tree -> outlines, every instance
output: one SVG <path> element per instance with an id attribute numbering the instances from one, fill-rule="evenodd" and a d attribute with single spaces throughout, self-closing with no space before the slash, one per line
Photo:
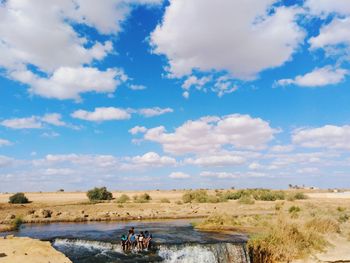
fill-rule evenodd
<path id="1" fill-rule="evenodd" d="M 87 192 L 87 197 L 88 197 L 90 201 L 108 200 L 114 199 L 113 198 L 112 193 L 108 191 L 106 187 L 103 187 L 99 188 L 95 187 Z"/>

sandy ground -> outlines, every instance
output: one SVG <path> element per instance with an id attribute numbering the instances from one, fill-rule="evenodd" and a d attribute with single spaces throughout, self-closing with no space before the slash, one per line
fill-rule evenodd
<path id="1" fill-rule="evenodd" d="M 23 238 L 12 237 L 8 237 L 5 239 L 0 237 L 0 263 L 70 263 L 71 261 L 65 256 L 61 253 L 57 251 L 51 246 L 50 242 L 45 242 L 33 239 L 22 237 Z"/>

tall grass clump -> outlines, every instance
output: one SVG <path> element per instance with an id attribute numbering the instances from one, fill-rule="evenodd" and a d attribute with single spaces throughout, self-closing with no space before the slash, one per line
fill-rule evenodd
<path id="1" fill-rule="evenodd" d="M 106 187 L 103 187 L 99 188 L 95 187 L 87 192 L 87 197 L 88 197 L 90 201 L 95 201 L 112 200 L 113 198 L 112 193 L 108 191 Z"/>
<path id="2" fill-rule="evenodd" d="M 17 193 L 9 197 L 9 203 L 14 204 L 22 204 L 29 203 L 29 201 L 27 197 L 26 197 L 24 193 Z"/>
<path id="3" fill-rule="evenodd" d="M 133 196 L 134 202 L 137 203 L 147 203 L 151 200 L 152 200 L 151 196 L 147 193 L 143 193 L 145 194 L 137 195 Z"/>
<path id="4" fill-rule="evenodd" d="M 286 262 L 290 262 L 295 259 L 306 257 L 314 250 L 321 251 L 327 244 L 324 238 L 315 231 L 297 225 L 281 219 L 277 224 L 273 226 L 265 232 L 261 234 L 253 236 L 248 242 L 248 247 L 253 263 L 263 263 Z"/>
<path id="5" fill-rule="evenodd" d="M 124 203 L 128 202 L 130 199 L 131 198 L 127 195 L 125 194 L 123 194 L 118 198 L 117 198 L 116 202 L 121 204 Z"/>

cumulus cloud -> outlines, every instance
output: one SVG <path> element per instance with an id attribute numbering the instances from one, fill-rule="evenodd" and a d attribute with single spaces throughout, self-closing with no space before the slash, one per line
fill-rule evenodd
<path id="1" fill-rule="evenodd" d="M 346 0 L 307 0 L 304 4 L 304 6 L 310 9 L 310 13 L 316 15 L 327 15 L 331 13 L 336 13 L 344 15 L 346 15 L 350 14 L 350 6 L 348 1 Z"/>
<path id="2" fill-rule="evenodd" d="M 345 18 L 334 18 L 330 23 L 325 25 L 320 29 L 320 33 L 316 36 L 309 39 L 311 49 L 316 49 L 321 48 L 325 49 L 327 53 L 332 54 L 336 54 L 341 53 L 343 49 L 349 50 L 350 42 L 350 18 L 349 17 Z"/>
<path id="3" fill-rule="evenodd" d="M 222 71 L 228 71 L 232 76 L 242 79 L 252 79 L 261 71 L 268 68 L 277 67 L 288 61 L 303 39 L 305 34 L 296 22 L 296 16 L 300 10 L 293 7 L 277 7 L 270 13 L 274 0 L 263 0 L 259 1 L 251 0 L 241 2 L 235 1 L 221 1 L 202 0 L 186 1 L 172 0 L 166 10 L 162 21 L 151 34 L 150 40 L 155 53 L 166 55 L 169 64 L 168 69 L 171 76 L 178 77 L 190 75 L 194 69 L 206 72 L 211 70 Z M 214 14 L 216 19 L 207 19 Z"/>
<path id="4" fill-rule="evenodd" d="M 244 163 L 245 163 L 246 159 L 241 156 L 235 155 L 230 155 L 226 154 L 224 155 L 213 155 L 203 156 L 195 158 L 188 158 L 183 161 L 187 164 L 189 164 L 201 166 L 223 166 L 240 165 Z"/>
<path id="5" fill-rule="evenodd" d="M 293 146 L 295 145 L 275 145 L 271 147 L 270 150 L 272 152 L 289 152 L 293 151 L 295 147 Z"/>
<path id="6" fill-rule="evenodd" d="M 318 128 L 307 128 L 295 130 L 292 135 L 292 140 L 294 144 L 300 145 L 304 147 L 315 148 L 322 148 L 335 149 L 350 150 L 350 126 L 348 125 L 340 126 L 330 125 L 326 125 Z"/>
<path id="7" fill-rule="evenodd" d="M 0 147 L 5 146 L 9 146 L 13 144 L 9 141 L 10 140 L 2 139 L 0 138 Z"/>
<path id="8" fill-rule="evenodd" d="M 143 139 L 160 143 L 163 147 L 164 151 L 175 154 L 196 153 L 206 153 L 222 149 L 225 146 L 232 146 L 237 148 L 252 149 L 261 149 L 265 147 L 266 143 L 273 139 L 274 134 L 278 131 L 270 127 L 269 123 L 259 118 L 253 118 L 248 115 L 233 114 L 221 117 L 206 117 L 193 121 L 188 121 L 181 126 L 175 129 L 174 133 L 167 133 L 165 127 L 161 126 L 147 130 Z"/>
<path id="9" fill-rule="evenodd" d="M 185 179 L 190 178 L 190 175 L 182 172 L 171 172 L 173 173 L 169 174 L 169 178 L 176 179 Z"/>
<path id="10" fill-rule="evenodd" d="M 135 0 L 106 0 L 97 2 L 90 0 L 71 0 L 49 1 L 39 0 L 32 3 L 19 0 L 9 0 L 0 2 L 0 58 L 0 68 L 4 68 L 8 76 L 30 86 L 30 92 L 44 97 L 62 99 L 79 99 L 79 94 L 87 92 L 113 92 L 121 81 L 120 70 L 114 69 L 109 69 L 102 71 L 89 67 L 94 61 L 100 61 L 113 51 L 112 41 L 97 41 L 89 38 L 90 36 L 84 32 L 79 32 L 77 27 L 72 26 L 77 23 L 96 29 L 100 34 L 115 35 L 121 31 L 123 22 L 128 16 L 134 6 L 142 4 L 150 5 L 159 4 L 161 0 L 145 0 L 141 1 Z M 32 71 L 33 67 L 39 70 Z"/>
<path id="11" fill-rule="evenodd" d="M 292 79 L 282 79 L 277 82 L 278 84 L 283 86 L 286 85 L 291 85 L 291 84 L 303 87 L 320 87 L 328 85 L 334 85 L 344 81 L 345 77 L 349 74 L 348 70 L 340 68 L 334 68 L 330 66 L 326 66 L 322 68 L 317 68 L 310 72 L 304 75 L 300 75 Z"/>
<path id="12" fill-rule="evenodd" d="M 212 177 L 220 179 L 236 178 L 245 177 L 265 177 L 266 175 L 267 174 L 255 172 L 248 172 L 244 173 L 238 172 L 234 173 L 230 172 L 218 172 L 208 171 L 204 171 L 200 173 L 200 176 L 205 177 Z"/>
<path id="13" fill-rule="evenodd" d="M 15 129 L 39 129 L 43 127 L 42 124 L 38 118 L 34 116 L 26 118 L 19 118 L 7 119 L 1 122 L 1 126 L 2 125 L 8 128 Z"/>
<path id="14" fill-rule="evenodd" d="M 108 69 L 105 71 L 101 71 L 96 68 L 86 67 L 61 67 L 54 71 L 54 73 L 48 78 L 39 77 L 28 70 L 22 71 L 14 71 L 10 73 L 11 78 L 30 85 L 30 92 L 47 98 L 66 99 L 71 99 L 80 100 L 80 94 L 88 92 L 105 93 L 113 93 L 119 85 L 127 80 L 127 77 L 121 69 Z"/>
<path id="15" fill-rule="evenodd" d="M 95 110 L 91 112 L 83 110 L 77 110 L 70 115 L 74 118 L 90 121 L 99 122 L 103 121 L 120 120 L 124 120 L 129 119 L 131 118 L 131 114 L 126 110 L 118 108 L 110 107 L 102 107 L 98 108 L 95 108 Z"/>
<path id="16" fill-rule="evenodd" d="M 0 122 L 0 125 L 13 129 L 40 129 L 45 127 L 45 124 L 47 124 L 55 126 L 65 126 L 73 128 L 77 128 L 74 126 L 69 125 L 60 119 L 62 118 L 61 114 L 55 113 L 48 113 L 50 114 L 46 114 L 43 116 L 34 116 L 22 118 L 17 118 L 7 119 Z"/>
<path id="17" fill-rule="evenodd" d="M 135 135 L 139 133 L 145 133 L 147 130 L 147 128 L 143 126 L 136 126 L 132 128 L 129 130 L 129 134 L 130 133 L 133 135 Z"/>
<path id="18" fill-rule="evenodd" d="M 152 117 L 161 115 L 166 113 L 173 112 L 173 109 L 169 108 L 162 108 L 158 107 L 138 109 L 139 110 L 130 108 L 126 109 L 112 107 L 98 107 L 91 112 L 81 109 L 74 112 L 70 115 L 74 118 L 90 121 L 94 121 L 98 122 L 116 120 L 121 120 L 130 119 L 132 113 L 136 113 L 141 115 L 145 117 Z M 135 134 L 142 131 L 138 129 L 138 130 Z M 136 131 L 131 129 L 131 133 Z M 143 130 L 146 128 L 142 129 Z"/>
<path id="19" fill-rule="evenodd" d="M 141 156 L 136 156 L 131 159 L 134 164 L 152 166 L 158 166 L 171 165 L 175 165 L 176 163 L 176 159 L 166 156 L 161 156 L 158 154 L 154 152 L 148 152 Z"/>
<path id="20" fill-rule="evenodd" d="M 163 108 L 156 107 L 152 108 L 145 108 L 138 110 L 139 114 L 144 116 L 146 117 L 150 117 L 162 115 L 168 113 L 172 113 L 173 111 L 173 109 L 169 108 Z"/>
<path id="21" fill-rule="evenodd" d="M 143 90 L 147 89 L 147 87 L 143 85 L 138 85 L 132 84 L 128 86 L 130 87 L 129 88 L 132 90 Z"/>

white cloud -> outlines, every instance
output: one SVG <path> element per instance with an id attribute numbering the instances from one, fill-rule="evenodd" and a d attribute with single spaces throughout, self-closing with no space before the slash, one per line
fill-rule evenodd
<path id="1" fill-rule="evenodd" d="M 308 128 L 295 130 L 292 135 L 292 140 L 294 144 L 300 145 L 304 147 L 317 148 L 322 148 L 337 149 L 350 150 L 350 125 L 338 126 L 331 125 L 327 125 L 322 127 L 316 128 Z"/>
<path id="2" fill-rule="evenodd" d="M 219 97 L 222 97 L 223 95 L 231 93 L 237 91 L 238 89 L 237 85 L 236 85 L 231 81 L 228 78 L 228 76 L 222 76 L 217 79 L 213 87 L 212 86 L 212 91 L 213 91 L 218 94 Z"/>
<path id="3" fill-rule="evenodd" d="M 144 136 L 144 139 L 160 143 L 163 147 L 164 151 L 175 154 L 194 153 L 207 153 L 219 150 L 225 146 L 233 146 L 237 148 L 254 149 L 260 149 L 265 147 L 266 143 L 272 139 L 277 131 L 270 127 L 269 123 L 259 118 L 253 118 L 248 115 L 243 115 L 235 114 L 221 117 L 206 117 L 193 121 L 188 121 L 181 126 L 175 129 L 174 133 L 167 133 L 165 127 L 161 126 L 147 130 Z"/>
<path id="4" fill-rule="evenodd" d="M 111 107 L 99 107 L 94 109 L 95 110 L 91 112 L 81 109 L 76 111 L 71 114 L 72 117 L 89 121 L 95 121 L 97 122 L 115 120 L 121 120 L 130 119 L 132 113 L 136 113 L 141 115 L 145 117 L 152 117 L 157 116 L 171 112 L 174 110 L 170 108 L 164 108 L 156 107 L 150 108 L 134 109 L 130 108 L 126 109 Z M 135 128 L 128 131 L 133 134 L 140 132 L 144 132 L 146 131 L 144 127 L 138 127 L 136 132 Z"/>
<path id="5" fill-rule="evenodd" d="M 60 119 L 62 118 L 61 114 L 55 113 L 45 114 L 41 119 L 42 121 L 56 126 L 66 126 L 67 124 L 63 121 Z"/>
<path id="6" fill-rule="evenodd" d="M 129 134 L 130 133 L 133 135 L 135 135 L 139 133 L 145 133 L 147 130 L 147 128 L 143 126 L 136 126 L 132 128 L 129 130 Z"/>
<path id="7" fill-rule="evenodd" d="M 105 0 L 96 2 L 92 0 L 55 0 L 51 1 L 39 0 L 31 3 L 19 0 L 1 1 L 0 8 L 0 68 L 3 68 L 10 78 L 15 79 L 29 85 L 32 93 L 45 97 L 63 99 L 79 99 L 79 94 L 86 92 L 113 92 L 123 79 L 118 69 L 109 69 L 102 71 L 89 67 L 93 62 L 100 61 L 113 51 L 113 45 L 111 41 L 100 42 L 93 39 L 85 32 L 81 32 L 73 25 L 80 24 L 95 28 L 99 32 L 103 34 L 118 34 L 121 30 L 122 24 L 136 5 L 144 4 L 149 5 L 160 4 L 162 0 Z M 32 66 L 39 70 L 41 74 L 31 71 Z"/>
<path id="8" fill-rule="evenodd" d="M 43 127 L 38 117 L 34 116 L 26 118 L 19 118 L 7 119 L 1 122 L 0 124 L 8 128 L 15 129 L 39 129 Z"/>
<path id="9" fill-rule="evenodd" d="M 42 137 L 51 138 L 59 137 L 60 135 L 59 133 L 52 131 L 50 132 L 45 132 L 41 134 Z"/>
<path id="10" fill-rule="evenodd" d="M 209 77 L 205 76 L 201 78 L 197 78 L 196 76 L 192 75 L 191 75 L 183 82 L 182 87 L 183 89 L 188 90 L 192 87 L 194 87 L 198 89 L 200 89 L 211 80 L 211 77 Z"/>
<path id="11" fill-rule="evenodd" d="M 22 118 L 15 118 L 3 120 L 0 124 L 1 125 L 9 128 L 16 129 L 40 129 L 45 127 L 45 124 L 47 124 L 55 126 L 63 126 L 70 127 L 75 129 L 76 127 L 68 124 L 63 121 L 62 122 L 62 118 L 61 114 L 55 113 L 49 113 L 42 116 L 34 116 Z"/>
<path id="12" fill-rule="evenodd" d="M 288 85 L 292 84 L 303 87 L 320 87 L 328 85 L 334 85 L 344 81 L 345 77 L 349 74 L 348 70 L 340 68 L 333 68 L 329 66 L 326 66 L 322 68 L 316 68 L 311 72 L 304 75 L 300 75 L 292 79 L 282 79 L 277 82 L 280 85 Z"/>
<path id="13" fill-rule="evenodd" d="M 229 172 L 216 172 L 208 171 L 204 171 L 200 173 L 200 176 L 205 177 L 212 177 L 220 179 L 224 179 L 248 177 L 265 177 L 266 175 L 267 174 L 255 172 L 249 172 L 243 173 L 239 172 L 235 173 Z"/>
<path id="14" fill-rule="evenodd" d="M 275 145 L 271 147 L 270 151 L 273 152 L 289 152 L 293 151 L 295 147 L 292 145 Z"/>
<path id="15" fill-rule="evenodd" d="M 223 1 L 200 0 L 186 1 L 172 0 L 166 10 L 162 23 L 151 33 L 151 42 L 155 53 L 165 55 L 168 59 L 170 74 L 175 77 L 180 77 L 191 74 L 192 70 L 209 71 L 214 70 L 218 71 L 226 70 L 235 77 L 243 79 L 255 78 L 258 73 L 265 69 L 279 66 L 288 61 L 303 39 L 305 34 L 295 21 L 296 15 L 300 10 L 295 8 L 277 7 L 273 12 L 269 12 L 271 5 L 276 1 L 272 0 Z M 214 14 L 216 19 L 207 19 Z"/>
<path id="16" fill-rule="evenodd" d="M 126 110 L 112 107 L 102 107 L 98 108 L 94 108 L 96 109 L 92 112 L 87 111 L 83 110 L 77 110 L 70 115 L 74 118 L 76 118 L 89 121 L 93 121 L 97 122 L 115 120 L 121 120 L 130 119 L 131 117 L 130 113 Z"/>
<path id="17" fill-rule="evenodd" d="M 350 6 L 348 0 L 307 0 L 304 5 L 305 7 L 309 8 L 311 13 L 315 15 L 326 15 L 332 13 L 336 13 L 344 15 L 346 15 L 350 14 Z"/>
<path id="18" fill-rule="evenodd" d="M 130 87 L 129 88 L 132 90 L 143 90 L 147 89 L 147 87 L 143 85 L 138 85 L 132 84 L 128 86 Z"/>
<path id="19" fill-rule="evenodd" d="M 239 165 L 243 164 L 247 160 L 241 156 L 235 155 L 231 155 L 225 154 L 227 155 L 211 155 L 198 157 L 193 159 L 194 158 L 189 158 L 185 159 L 185 163 L 188 164 L 203 166 L 222 166 Z"/>
<path id="20" fill-rule="evenodd" d="M 109 69 L 105 71 L 101 71 L 95 68 L 87 67 L 78 67 L 74 68 L 68 67 L 63 67 L 58 69 L 48 78 L 42 78 L 35 75 L 31 72 L 27 70 L 25 71 L 14 71 L 10 73 L 11 77 L 14 79 L 31 86 L 30 92 L 47 98 L 70 99 L 80 100 L 80 94 L 88 92 L 105 93 L 113 93 L 119 85 L 127 80 L 127 77 L 121 69 Z"/>
<path id="21" fill-rule="evenodd" d="M 10 140 L 2 139 L 0 138 L 0 147 L 5 146 L 9 146 L 13 144 L 9 141 Z"/>
<path id="22" fill-rule="evenodd" d="M 172 172 L 169 176 L 169 178 L 176 179 L 185 179 L 190 178 L 190 175 L 182 172 Z"/>
<path id="23" fill-rule="evenodd" d="M 138 165 L 155 166 L 174 165 L 176 164 L 176 159 L 166 156 L 161 156 L 158 154 L 154 152 L 148 152 L 141 156 L 136 156 L 131 159 L 133 163 Z"/>
<path id="24" fill-rule="evenodd" d="M 334 18 L 330 23 L 325 25 L 320 29 L 320 33 L 316 36 L 309 39 L 309 43 L 312 50 L 321 48 L 325 50 L 327 55 L 343 55 L 348 56 L 348 52 L 350 51 L 350 18 L 349 17 L 345 18 Z"/>
<path id="25" fill-rule="evenodd" d="M 162 115 L 164 114 L 173 112 L 173 109 L 169 108 L 163 108 L 156 107 L 152 108 L 145 108 L 138 110 L 138 113 L 146 117 L 150 117 Z"/>

